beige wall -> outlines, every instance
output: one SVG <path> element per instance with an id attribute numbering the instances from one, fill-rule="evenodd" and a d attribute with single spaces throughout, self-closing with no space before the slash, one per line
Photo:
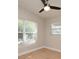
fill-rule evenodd
<path id="1" fill-rule="evenodd" d="M 18 51 L 19 49 L 18 53 L 20 54 L 27 51 L 35 48 L 40 47 L 43 45 L 44 37 L 44 28 L 43 24 L 44 24 L 43 20 L 42 20 L 38 17 L 34 15 L 29 13 L 24 10 L 19 9 L 19 10 L 18 14 L 19 12 L 18 17 L 19 19 L 28 20 L 32 21 L 37 23 L 38 27 L 38 33 L 39 31 L 38 36 L 36 43 L 31 45 L 29 45 L 23 44 L 18 46 Z"/>
<path id="2" fill-rule="evenodd" d="M 46 41 L 45 45 L 48 47 L 53 48 L 59 50 L 61 50 L 61 37 L 60 36 L 52 35 L 50 29 L 51 31 L 51 26 L 50 28 L 51 24 L 61 24 L 61 18 L 59 17 L 54 17 L 56 18 L 48 19 L 46 21 L 46 26 L 45 24 L 46 29 L 45 27 L 46 30 L 45 35 L 46 33 L 45 41 Z"/>

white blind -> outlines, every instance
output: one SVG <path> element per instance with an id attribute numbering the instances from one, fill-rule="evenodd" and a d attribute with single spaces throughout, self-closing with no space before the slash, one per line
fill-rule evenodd
<path id="1" fill-rule="evenodd" d="M 59 35 L 61 34 L 61 25 L 53 24 L 52 23 L 51 28 L 52 34 Z"/>

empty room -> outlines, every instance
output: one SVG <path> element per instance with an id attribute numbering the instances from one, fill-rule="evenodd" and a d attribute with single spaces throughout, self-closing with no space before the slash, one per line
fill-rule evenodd
<path id="1" fill-rule="evenodd" d="M 18 0 L 18 59 L 61 59 L 61 0 Z"/>

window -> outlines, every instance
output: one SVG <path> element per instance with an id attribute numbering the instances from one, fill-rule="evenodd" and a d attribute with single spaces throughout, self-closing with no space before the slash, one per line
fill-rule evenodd
<path id="1" fill-rule="evenodd" d="M 60 35 L 61 33 L 61 25 L 59 24 L 52 24 L 51 26 L 52 30 L 52 34 L 56 35 Z"/>
<path id="2" fill-rule="evenodd" d="M 29 21 L 19 20 L 18 23 L 18 44 L 20 44 L 24 42 L 29 43 L 34 43 L 36 41 L 37 35 L 37 24 L 33 22 Z"/>

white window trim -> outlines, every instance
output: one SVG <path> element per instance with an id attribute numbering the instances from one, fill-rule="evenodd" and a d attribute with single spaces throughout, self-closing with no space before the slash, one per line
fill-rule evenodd
<path id="1" fill-rule="evenodd" d="M 54 35 L 59 35 L 57 36 L 61 35 L 61 31 L 61 25 L 53 24 L 51 24 L 51 34 Z M 59 32 L 60 30 L 60 33 L 57 33 L 55 30 L 55 29 L 60 29 Z"/>
<path id="2" fill-rule="evenodd" d="M 25 22 L 27 21 L 23 20 L 23 24 L 24 24 L 23 28 L 23 32 L 17 32 L 19 33 L 23 33 L 23 41 L 19 41 L 18 44 L 22 44 L 22 43 L 26 42 L 29 43 L 27 41 L 29 40 L 26 40 L 26 33 L 30 33 L 32 32 L 26 32 L 25 29 L 25 24 L 26 26 Z M 37 34 L 37 32 L 33 32 L 31 33 L 38 35 Z M 31 41 L 35 42 L 36 39 L 32 40 Z M 37 28 L 37 23 L 36 26 Z M 28 20 L 27 22 L 29 22 Z M 32 22 L 31 20 L 30 22 Z M 37 36 L 35 37 L 37 38 Z M 35 23 L 35 22 L 34 21 L 34 23 Z"/>

